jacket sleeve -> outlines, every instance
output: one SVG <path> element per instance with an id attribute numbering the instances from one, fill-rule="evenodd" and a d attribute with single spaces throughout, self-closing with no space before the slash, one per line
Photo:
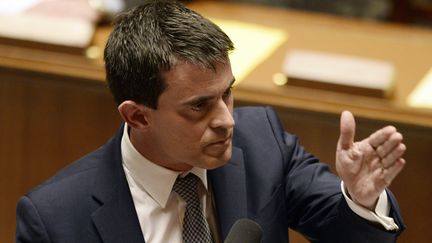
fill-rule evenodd
<path id="1" fill-rule="evenodd" d="M 402 221 L 397 203 L 393 196 L 389 192 L 392 210 L 389 215 L 394 218 L 400 229 L 396 231 L 387 231 L 381 226 L 370 222 L 362 218 L 353 212 L 347 204 L 341 192 L 340 185 L 340 179 L 330 171 L 329 167 L 324 163 L 320 162 L 318 158 L 306 152 L 304 148 L 299 144 L 297 137 L 285 132 L 281 124 L 274 111 L 270 109 L 266 109 L 268 118 L 280 148 L 284 162 L 284 180 L 286 207 L 286 217 L 289 227 L 293 228 L 301 233 L 312 242 L 327 242 L 331 243 L 342 242 L 358 243 L 371 242 L 395 242 L 397 237 L 405 227 Z"/>
<path id="2" fill-rule="evenodd" d="M 47 243 L 51 242 L 43 222 L 35 206 L 29 197 L 23 195 L 18 202 L 16 212 L 16 243 Z"/>

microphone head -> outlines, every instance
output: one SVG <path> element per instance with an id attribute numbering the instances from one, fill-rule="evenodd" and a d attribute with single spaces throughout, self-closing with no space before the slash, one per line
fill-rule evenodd
<path id="1" fill-rule="evenodd" d="M 249 219 L 240 219 L 235 222 L 227 236 L 224 242 L 225 243 L 260 243 L 262 238 L 262 230 L 259 224 Z"/>

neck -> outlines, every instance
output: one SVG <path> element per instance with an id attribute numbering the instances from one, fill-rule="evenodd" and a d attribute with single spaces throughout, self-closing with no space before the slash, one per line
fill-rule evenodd
<path id="1" fill-rule="evenodd" d="M 166 168 L 174 171 L 183 172 L 191 170 L 194 167 L 186 163 L 176 162 L 170 162 L 169 160 L 165 160 L 160 158 L 161 152 L 160 153 L 156 147 L 155 149 L 154 143 L 151 143 L 152 139 L 148 138 L 145 134 L 133 128 L 129 128 L 129 138 L 131 143 L 138 152 L 143 156 L 153 163 Z"/>

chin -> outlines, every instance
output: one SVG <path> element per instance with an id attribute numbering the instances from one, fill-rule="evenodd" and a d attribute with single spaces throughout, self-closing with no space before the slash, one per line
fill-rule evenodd
<path id="1" fill-rule="evenodd" d="M 228 150 L 220 156 L 218 157 L 212 157 L 207 159 L 205 165 L 206 168 L 204 169 L 215 169 L 223 166 L 228 163 L 231 158 L 232 153 L 231 150 Z"/>
<path id="2" fill-rule="evenodd" d="M 210 170 L 218 168 L 224 166 L 229 160 L 224 161 L 226 160 L 222 161 L 220 161 L 213 163 L 208 164 L 206 169 Z"/>

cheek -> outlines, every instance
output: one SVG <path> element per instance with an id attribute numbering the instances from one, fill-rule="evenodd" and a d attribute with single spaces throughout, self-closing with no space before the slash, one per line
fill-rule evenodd
<path id="1" fill-rule="evenodd" d="M 173 115 L 165 116 L 157 121 L 159 125 L 157 129 L 158 135 L 162 134 L 163 146 L 168 148 L 174 152 L 178 155 L 195 154 L 200 152 L 202 144 L 206 141 L 205 138 L 206 131 L 208 126 L 208 122 L 204 119 L 199 120 L 193 119 L 189 119 L 189 117 L 184 114 L 180 113 L 180 114 L 177 113 Z"/>
<path id="2" fill-rule="evenodd" d="M 173 127 L 171 131 L 168 134 L 169 143 L 170 141 L 174 144 L 171 146 L 176 146 L 184 149 L 195 150 L 200 148 L 203 141 L 203 138 L 206 130 L 204 126 L 200 126 L 198 123 L 193 125 L 185 123 L 178 123 L 177 126 Z"/>

